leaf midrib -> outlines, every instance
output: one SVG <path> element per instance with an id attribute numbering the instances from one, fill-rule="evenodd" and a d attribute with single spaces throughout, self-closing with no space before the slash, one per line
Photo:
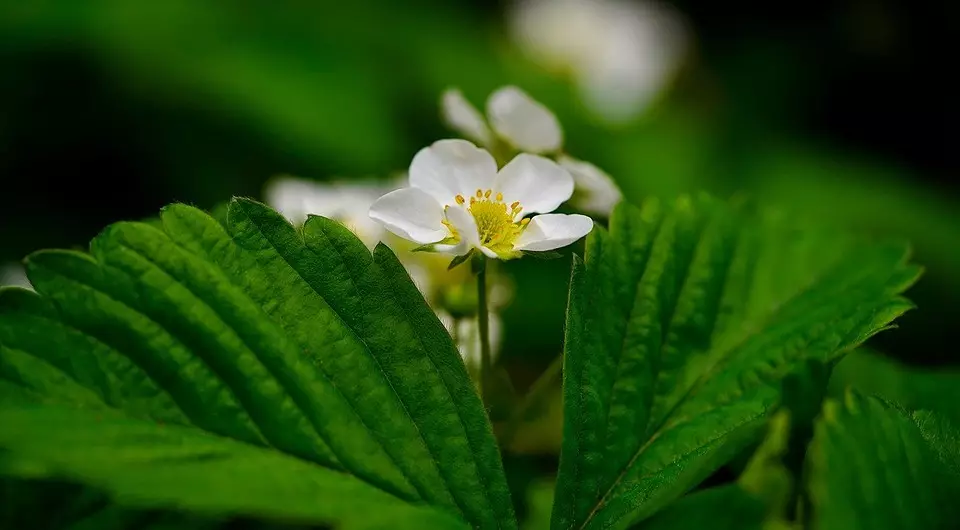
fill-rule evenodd
<path id="1" fill-rule="evenodd" d="M 205 432 L 211 432 L 197 424 L 197 419 L 184 410 L 176 394 L 166 385 L 162 382 L 162 378 L 157 378 L 155 373 L 146 367 L 134 356 L 123 354 L 121 349 L 116 348 L 109 342 L 103 339 L 101 335 L 71 325 L 70 327 L 79 331 L 84 335 L 90 337 L 122 355 L 143 371 L 145 375 L 155 382 L 157 386 L 170 396 L 173 402 L 189 421 L 191 425 Z M 102 289 L 88 282 L 62 270 L 57 270 L 53 273 L 68 281 L 92 290 L 150 322 L 169 335 L 172 340 L 182 345 L 185 350 L 192 352 L 173 334 L 166 328 L 149 316 L 131 307 Z M 237 399 L 233 389 L 202 357 L 196 358 L 227 388 L 233 397 Z M 249 417 L 248 411 L 242 410 L 250 421 L 261 441 L 271 446 L 262 433 L 259 424 Z M 83 255 L 83 257 L 89 259 L 102 270 L 103 264 L 95 260 L 91 256 Z"/>
<path id="2" fill-rule="evenodd" d="M 301 400 L 296 393 L 290 392 L 287 386 L 270 367 L 270 363 L 264 363 L 257 349 L 251 346 L 242 333 L 237 332 L 235 328 L 228 323 L 221 313 L 187 285 L 179 280 L 161 264 L 141 253 L 123 242 L 117 241 L 118 245 L 133 252 L 165 274 L 172 280 L 179 284 L 197 300 L 204 305 L 242 342 L 244 346 L 258 361 L 295 405 L 300 415 L 307 419 L 316 434 L 325 444 L 342 465 L 343 459 L 327 440 L 313 415 L 307 413 Z M 362 416 L 358 413 L 354 404 L 341 390 L 324 369 L 325 378 L 350 407 L 360 423 L 382 448 L 382 444 Z M 387 484 L 370 484 L 403 500 L 405 496 Z M 384 451 L 406 480 L 412 485 L 414 484 L 397 464 L 396 460 L 389 452 Z M 353 470 L 349 473 L 369 483 L 369 479 Z M 218 270 L 232 287 L 236 287 L 227 275 L 217 266 Z M 177 247 L 189 253 L 189 250 L 174 242 Z"/>
<path id="3" fill-rule="evenodd" d="M 594 518 L 611 494 L 622 481 L 629 470 L 636 462 L 646 449 L 650 447 L 653 441 L 669 430 L 676 428 L 687 423 L 669 425 L 670 417 L 690 398 L 695 395 L 692 390 L 701 386 L 716 375 L 715 368 L 745 343 L 762 332 L 766 325 L 777 316 L 793 300 L 812 290 L 825 277 L 835 270 L 837 265 L 833 266 L 824 268 L 820 273 L 814 276 L 808 284 L 801 289 L 795 291 L 787 298 L 782 301 L 770 312 L 760 318 L 755 325 L 750 327 L 743 337 L 724 351 L 710 367 L 671 408 L 657 426 L 650 438 L 637 451 L 626 466 L 621 470 L 617 478 L 607 489 L 603 496 L 594 505 L 591 511 L 580 526 L 578 530 L 584 530 Z M 721 296 L 726 293 L 729 281 L 725 281 Z M 728 431 L 725 436 L 734 431 Z"/>
<path id="4" fill-rule="evenodd" d="M 251 224 L 276 253 L 298 277 L 302 281 L 322 300 L 342 325 L 346 329 L 363 345 L 365 351 L 375 364 L 380 374 L 401 406 L 408 419 L 415 429 L 422 446 L 431 457 L 431 462 L 441 478 L 448 492 L 459 510 L 461 515 L 465 514 L 461 501 L 452 491 L 447 476 L 441 469 L 434 453 L 426 442 L 419 425 L 413 418 L 404 402 L 369 346 L 343 318 L 333 307 L 329 305 L 313 285 L 287 257 L 267 234 L 253 216 L 244 211 L 244 214 Z M 303 236 L 299 231 L 295 231 L 298 241 L 304 250 L 313 254 L 313 251 L 306 246 Z M 414 486 L 422 497 L 426 498 L 420 488 L 398 465 L 399 470 Z M 351 284 L 356 285 L 349 271 Z M 384 447 L 379 438 L 375 437 L 380 445 Z M 338 255 L 342 260 L 342 256 L 337 248 Z M 484 490 L 484 497 L 489 501 Z M 431 364 L 436 368 L 431 358 Z M 350 267 L 345 267 L 348 271 Z"/>
<path id="5" fill-rule="evenodd" d="M 164 330 L 172 339 L 182 344 L 187 351 L 193 352 L 193 350 L 183 345 L 179 338 L 167 328 L 148 315 L 130 306 L 124 302 L 115 298 L 111 294 L 106 292 L 102 289 L 74 275 L 58 269 L 55 273 L 68 281 L 78 284 L 99 293 L 112 301 L 122 306 L 131 312 L 137 314 L 156 325 L 160 329 Z M 160 265 L 130 246 L 122 242 L 114 240 L 114 242 L 120 246 L 135 253 L 138 256 L 162 272 L 192 295 L 192 296 L 205 305 L 215 314 L 220 318 L 221 322 L 235 334 L 252 353 L 256 356 L 255 352 L 249 348 L 246 341 L 228 324 L 227 324 L 216 310 L 208 304 L 185 284 L 178 280 Z M 247 441 L 234 438 L 229 436 L 225 436 L 219 433 L 213 433 L 199 426 L 195 423 L 193 418 L 190 418 L 185 412 L 185 417 L 190 420 L 191 424 L 190 427 L 194 428 L 201 432 L 205 433 L 209 435 L 233 441 L 261 449 L 265 447 L 251 444 Z M 141 365 L 132 357 L 119 353 L 129 359 L 141 369 L 149 377 L 173 399 L 175 404 L 180 408 L 179 404 L 170 389 L 163 386 L 157 378 Z M 210 370 L 211 374 L 214 374 L 220 382 L 222 384 L 236 397 L 235 391 L 226 379 L 224 379 L 220 373 L 210 366 L 210 364 L 201 357 L 193 354 L 199 360 Z M 381 486 L 372 484 L 361 478 L 365 482 L 389 495 L 402 501 L 408 502 L 403 496 L 399 496 L 396 492 L 389 491 Z M 106 345 L 111 349 L 118 352 L 121 352 L 107 343 L 103 343 L 102 340 L 86 331 L 77 329 L 83 334 Z M 88 255 L 83 255 L 84 258 L 89 259 L 102 270 L 106 265 L 102 262 Z M 279 450 L 264 437 L 263 440 L 271 450 L 275 451 L 279 454 L 287 454 L 284 452 Z M 261 427 L 249 414 L 244 408 L 244 412 L 257 428 L 257 432 L 262 436 Z M 298 457 L 295 457 L 316 466 L 337 471 L 310 460 Z M 126 415 L 122 409 L 117 409 L 105 403 L 106 406 L 123 414 Z M 368 425 L 361 418 L 361 423 L 367 430 L 372 432 Z M 350 405 L 352 410 L 356 413 L 356 409 L 350 401 L 345 398 L 346 402 Z M 298 410 L 300 413 L 305 415 L 298 402 L 297 404 Z M 272 371 L 264 365 L 265 370 L 273 375 Z M 317 432 L 317 434 L 322 440 L 324 438 L 321 433 Z M 375 435 L 373 439 L 377 439 L 381 446 L 383 445 Z M 403 472 L 404 477 L 409 481 L 409 477 Z M 54 366 L 54 368 L 64 373 L 60 368 Z M 179 248 L 184 248 L 175 242 L 174 242 Z M 287 394 L 289 394 L 285 387 L 281 384 Z M 352 471 L 349 475 L 357 476 Z M 29 352 L 25 352 L 32 356 L 34 355 Z M 338 387 L 336 390 L 342 394 Z M 431 457 L 435 456 L 430 451 Z M 187 248 L 185 252 L 190 252 Z M 289 456 L 293 458 L 292 454 L 287 456 Z M 258 362 L 260 358 L 257 356 Z M 336 388 L 336 384 L 332 386 Z M 262 366 L 262 361 L 259 362 Z M 360 479 L 359 475 L 357 478 Z M 237 398 L 239 403 L 239 398 Z"/>

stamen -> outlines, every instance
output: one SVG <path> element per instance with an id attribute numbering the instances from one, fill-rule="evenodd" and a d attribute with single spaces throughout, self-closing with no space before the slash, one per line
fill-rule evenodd
<path id="1" fill-rule="evenodd" d="M 467 210 L 475 220 L 481 244 L 499 255 L 510 256 L 514 254 L 513 246 L 517 238 L 529 222 L 529 219 L 520 219 L 521 213 L 523 209 L 518 200 L 508 205 L 503 202 L 503 193 L 481 188 L 476 190 L 474 194 L 469 197 L 469 204 Z M 462 205 L 466 203 L 465 197 L 458 194 L 455 198 L 457 204 Z"/>
<path id="2" fill-rule="evenodd" d="M 530 218 L 524 218 L 519 223 L 521 227 L 525 227 L 530 221 Z"/>

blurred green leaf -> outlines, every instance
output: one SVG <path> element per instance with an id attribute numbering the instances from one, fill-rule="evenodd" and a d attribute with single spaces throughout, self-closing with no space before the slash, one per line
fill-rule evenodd
<path id="1" fill-rule="evenodd" d="M 664 205 L 651 201 L 641 210 L 624 203 L 612 215 L 609 233 L 597 227 L 587 240 L 586 262 L 575 261 L 571 285 L 564 370 L 564 437 L 553 517 L 553 528 L 619 528 L 643 520 L 697 484 L 755 437 L 764 416 L 779 399 L 780 380 L 806 359 L 830 361 L 884 328 L 912 305 L 898 295 L 918 278 L 918 268 L 906 264 L 907 249 L 901 244 L 864 245 L 822 230 L 793 227 L 774 216 L 745 214 L 704 196 Z"/>
<path id="2" fill-rule="evenodd" d="M 932 368 L 915 367 L 901 363 L 869 348 L 859 348 L 845 357 L 837 364 L 830 381 L 830 393 L 834 396 L 842 396 L 847 388 L 853 388 L 864 394 L 881 396 L 883 399 L 895 402 L 909 410 L 928 409 L 944 415 L 954 422 L 960 424 L 960 409 L 957 405 L 960 401 L 960 370 L 954 367 Z"/>
<path id="3" fill-rule="evenodd" d="M 854 530 L 863 529 L 878 530 L 943 529 L 960 527 L 960 510 L 956 502 L 960 495 L 960 475 L 945 466 L 938 453 L 938 448 L 924 438 L 930 436 L 954 463 L 960 459 L 960 432 L 941 423 L 935 434 L 929 429 L 933 421 L 930 413 L 919 413 L 920 427 L 909 415 L 878 400 L 851 392 L 841 401 L 827 400 L 808 454 L 809 467 L 808 484 L 813 507 L 812 521 L 815 528 Z"/>

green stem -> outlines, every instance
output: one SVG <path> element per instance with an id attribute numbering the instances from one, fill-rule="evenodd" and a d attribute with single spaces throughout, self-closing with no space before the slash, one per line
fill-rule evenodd
<path id="1" fill-rule="evenodd" d="M 487 296 L 486 280 L 487 268 L 483 262 L 479 267 L 477 275 L 478 301 L 478 324 L 480 336 L 481 350 L 480 377 L 480 392 L 482 398 L 487 398 L 491 375 L 492 368 L 491 363 L 491 353 L 489 333 L 489 314 Z"/>
<path id="2" fill-rule="evenodd" d="M 509 418 L 500 435 L 500 446 L 508 450 L 520 427 L 526 419 L 531 409 L 542 402 L 549 392 L 554 386 L 554 382 L 561 372 L 563 361 L 563 354 L 557 356 L 538 378 L 533 382 L 528 391 Z"/>

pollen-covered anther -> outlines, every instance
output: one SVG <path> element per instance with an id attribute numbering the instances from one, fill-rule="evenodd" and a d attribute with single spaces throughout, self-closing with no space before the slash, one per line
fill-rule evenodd
<path id="1" fill-rule="evenodd" d="M 459 205 L 461 205 L 465 204 L 465 200 L 463 196 L 463 195 L 458 194 L 455 198 L 455 202 Z"/>
<path id="2" fill-rule="evenodd" d="M 517 220 L 522 208 L 518 200 L 510 204 L 503 203 L 503 193 L 491 190 L 478 189 L 470 198 L 467 210 L 473 217 L 477 226 L 481 244 L 497 252 L 509 252 L 529 220 Z M 458 204 L 462 205 L 459 194 L 455 199 Z"/>

